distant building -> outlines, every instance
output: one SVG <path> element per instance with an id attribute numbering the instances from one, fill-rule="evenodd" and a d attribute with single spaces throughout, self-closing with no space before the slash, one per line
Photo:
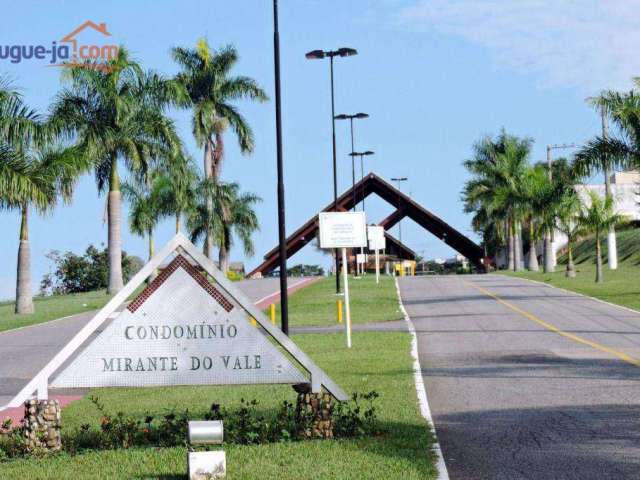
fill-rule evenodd
<path id="1" fill-rule="evenodd" d="M 610 176 L 611 182 L 611 192 L 614 199 L 617 213 L 624 215 L 633 220 L 640 220 L 640 209 L 638 204 L 640 189 L 640 172 L 636 171 L 628 171 L 626 172 L 616 172 Z M 592 184 L 588 185 L 579 185 L 575 187 L 583 203 L 588 203 L 588 191 L 596 192 L 600 197 L 604 198 L 605 192 L 604 184 Z"/>

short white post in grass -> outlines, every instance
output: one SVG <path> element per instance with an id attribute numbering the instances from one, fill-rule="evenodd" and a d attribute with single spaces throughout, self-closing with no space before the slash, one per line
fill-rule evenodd
<path id="1" fill-rule="evenodd" d="M 345 324 L 347 340 L 347 347 L 351 349 L 351 327 L 350 306 L 349 295 L 348 278 L 348 274 L 346 266 L 347 255 L 346 252 L 346 248 L 342 248 L 342 262 L 345 267 L 343 269 L 343 280 L 344 288 L 345 308 L 346 320 Z"/>
<path id="2" fill-rule="evenodd" d="M 219 450 L 215 451 L 188 452 L 189 480 L 219 479 L 226 477 L 226 459 L 224 450 Z M 223 443 L 223 421 L 190 421 L 188 424 L 188 440 L 191 445 L 218 445 Z"/>
<path id="3" fill-rule="evenodd" d="M 379 284 L 380 264 L 379 266 L 379 251 L 377 248 L 375 251 L 375 259 L 376 279 L 376 284 Z"/>

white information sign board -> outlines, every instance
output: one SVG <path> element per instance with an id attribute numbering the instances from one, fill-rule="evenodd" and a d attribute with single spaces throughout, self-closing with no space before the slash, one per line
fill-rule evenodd
<path id="1" fill-rule="evenodd" d="M 381 226 L 369 226 L 367 231 L 368 235 L 369 249 L 374 251 L 375 255 L 376 283 L 379 283 L 379 272 L 380 268 L 379 263 L 379 252 L 386 249 L 386 238 L 384 234 L 384 228 Z"/>
<path id="2" fill-rule="evenodd" d="M 319 225 L 320 249 L 365 247 L 367 242 L 366 237 L 366 218 L 364 212 L 323 212 L 319 214 Z"/>
<path id="3" fill-rule="evenodd" d="M 384 234 L 384 228 L 380 226 L 367 226 L 368 241 L 368 245 L 370 250 L 386 250 L 386 238 Z"/>

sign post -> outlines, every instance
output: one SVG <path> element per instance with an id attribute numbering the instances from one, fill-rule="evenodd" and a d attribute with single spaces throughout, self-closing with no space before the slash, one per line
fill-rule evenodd
<path id="1" fill-rule="evenodd" d="M 349 295 L 348 278 L 348 274 L 346 266 L 347 265 L 346 261 L 347 261 L 346 249 L 344 246 L 342 249 L 343 277 L 344 289 L 346 322 L 345 325 L 346 329 L 347 343 L 347 347 L 351 349 L 351 323 L 350 308 Z"/>
<path id="2" fill-rule="evenodd" d="M 347 259 L 346 249 L 351 248 L 364 247 L 366 244 L 366 218 L 364 212 L 323 212 L 319 214 L 319 226 L 320 248 L 325 249 L 341 248 L 342 254 L 345 304 L 346 321 L 345 324 L 345 330 L 347 341 L 347 347 L 351 349 L 351 323 L 347 265 L 346 261 Z"/>
<path id="3" fill-rule="evenodd" d="M 367 229 L 369 244 L 369 249 L 375 251 L 376 284 L 379 284 L 379 254 L 380 250 L 384 250 L 386 247 L 386 239 L 384 235 L 384 228 L 380 226 L 368 226 Z"/>

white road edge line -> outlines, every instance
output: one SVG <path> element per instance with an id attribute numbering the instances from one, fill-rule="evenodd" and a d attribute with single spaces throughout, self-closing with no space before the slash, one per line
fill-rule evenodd
<path id="1" fill-rule="evenodd" d="M 411 345 L 411 354 L 413 358 L 414 381 L 415 383 L 421 414 L 426 421 L 435 439 L 433 447 L 437 460 L 436 465 L 438 472 L 438 480 L 449 480 L 448 472 L 438 439 L 429 405 L 426 391 L 422 376 L 422 371 L 419 359 L 417 336 L 414 325 L 403 305 L 398 280 L 396 277 L 395 282 L 400 310 L 403 315 L 408 327 L 409 332 L 412 336 Z"/>

